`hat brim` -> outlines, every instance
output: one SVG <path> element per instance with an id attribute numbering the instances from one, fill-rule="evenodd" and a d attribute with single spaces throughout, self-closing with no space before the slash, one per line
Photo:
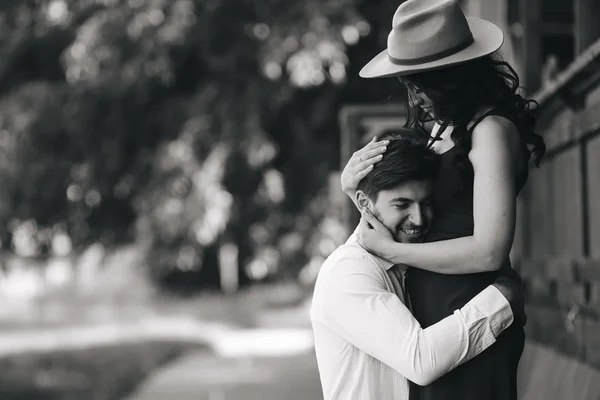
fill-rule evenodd
<path id="1" fill-rule="evenodd" d="M 434 61 L 412 65 L 398 65 L 391 62 L 388 56 L 387 48 L 376 56 L 361 69 L 359 76 L 363 78 L 382 78 L 386 77 L 407 75 L 446 67 L 456 65 L 488 55 L 496 51 L 502 46 L 504 38 L 502 30 L 494 24 L 488 21 L 479 18 L 467 17 L 468 24 L 473 35 L 474 41 L 471 45 L 460 51 L 449 56 Z"/>

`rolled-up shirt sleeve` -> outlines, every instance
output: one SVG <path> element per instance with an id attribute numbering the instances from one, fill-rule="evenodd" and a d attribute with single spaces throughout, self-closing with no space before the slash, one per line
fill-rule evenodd
<path id="1" fill-rule="evenodd" d="M 423 329 L 397 295 L 387 289 L 383 270 L 360 260 L 349 258 L 340 260 L 327 277 L 327 301 L 320 303 L 319 322 L 362 351 L 386 364 L 416 384 L 427 385 L 466 361 L 477 355 L 494 343 L 498 335 L 512 323 L 513 315 L 507 300 L 494 286 L 486 288 L 462 308 L 454 312 L 454 314 L 427 328 Z"/>

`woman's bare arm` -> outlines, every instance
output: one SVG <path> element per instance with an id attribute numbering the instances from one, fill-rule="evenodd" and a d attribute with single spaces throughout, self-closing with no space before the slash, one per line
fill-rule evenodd
<path id="1" fill-rule="evenodd" d="M 507 119 L 499 116 L 488 116 L 475 127 L 472 137 L 472 150 L 468 154 L 474 170 L 474 194 L 473 203 L 474 235 L 449 240 L 419 244 L 405 244 L 383 239 L 363 225 L 359 231 L 359 241 L 367 248 L 372 249 L 381 256 L 395 263 L 401 263 L 425 270 L 448 274 L 459 274 L 483 272 L 500 269 L 508 258 L 514 237 L 516 214 L 516 195 L 515 178 L 520 167 L 521 149 L 519 133 L 515 125 Z M 374 216 L 368 215 L 363 220 L 364 225 Z"/>

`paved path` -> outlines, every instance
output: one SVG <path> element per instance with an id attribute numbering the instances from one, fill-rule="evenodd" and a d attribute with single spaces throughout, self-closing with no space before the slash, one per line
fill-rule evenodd
<path id="1" fill-rule="evenodd" d="M 189 400 L 321 400 L 322 396 L 317 367 L 314 355 L 312 333 L 309 322 L 307 303 L 299 307 L 260 313 L 256 318 L 257 329 L 232 329 L 216 335 L 209 343 L 211 350 L 198 351 L 178 359 L 156 371 L 141 384 L 127 400 L 162 400 L 166 399 Z"/>
<path id="2" fill-rule="evenodd" d="M 163 400 L 167 399 L 188 400 L 322 400 L 321 390 L 315 360 L 312 352 L 281 357 L 254 357 L 224 358 L 207 351 L 191 354 L 178 360 L 158 371 L 139 387 L 137 391 L 127 400 Z"/>
<path id="3" fill-rule="evenodd" d="M 84 348 L 106 344 L 162 339 L 196 341 L 208 346 L 209 350 L 199 350 L 178 359 L 154 372 L 134 391 L 128 400 L 282 400 L 322 400 L 321 391 L 313 348 L 312 337 L 308 316 L 308 303 L 297 306 L 290 306 L 273 310 L 259 309 L 247 316 L 254 323 L 238 325 L 227 322 L 205 321 L 180 310 L 167 316 L 155 315 L 140 318 L 134 321 L 120 321 L 55 328 L 21 329 L 0 332 L 0 356 L 16 353 Z"/>

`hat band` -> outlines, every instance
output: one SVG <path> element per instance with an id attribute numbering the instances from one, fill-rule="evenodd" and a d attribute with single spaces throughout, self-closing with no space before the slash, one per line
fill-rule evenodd
<path id="1" fill-rule="evenodd" d="M 396 65 L 409 66 L 436 61 L 445 57 L 449 56 L 462 50 L 466 48 L 471 45 L 475 41 L 471 33 L 464 41 L 452 47 L 448 48 L 436 53 L 421 57 L 407 59 L 403 59 L 397 58 L 390 56 L 388 50 L 388 57 L 391 62 Z"/>

